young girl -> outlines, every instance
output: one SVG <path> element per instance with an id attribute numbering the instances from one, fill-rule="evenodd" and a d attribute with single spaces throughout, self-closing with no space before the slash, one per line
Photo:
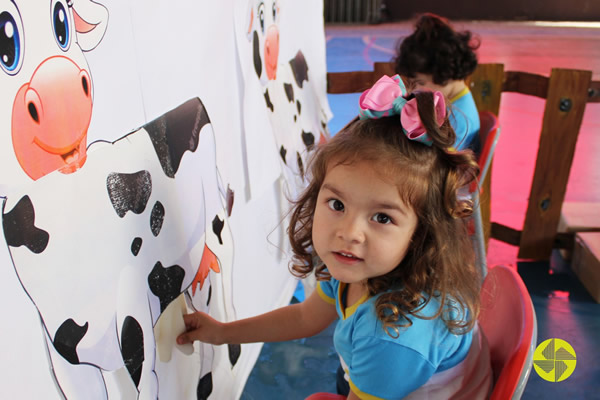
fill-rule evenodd
<path id="1" fill-rule="evenodd" d="M 317 150 L 311 165 L 311 183 L 294 206 L 289 230 L 294 256 L 292 270 L 300 276 L 315 272 L 319 282 L 317 289 L 305 301 L 250 318 L 223 324 L 202 313 L 184 315 L 187 331 L 177 338 L 180 344 L 198 340 L 214 344 L 291 340 L 317 334 L 339 317 L 333 340 L 343 368 L 341 386 L 349 385 L 348 399 L 453 398 L 484 399 L 491 388 L 491 372 L 488 351 L 476 325 L 479 308 L 480 277 L 476 269 L 463 218 L 469 214 L 472 205 L 457 198 L 457 190 L 473 180 L 479 170 L 470 151 L 460 152 L 449 150 L 456 138 L 447 120 L 444 98 L 440 92 L 418 92 L 408 96 L 401 79 L 397 75 L 392 78 L 385 76 L 360 97 L 360 116 Z"/>
<path id="2" fill-rule="evenodd" d="M 477 65 L 477 57 L 475 50 L 479 47 L 479 43 L 473 40 L 471 31 L 456 32 L 447 20 L 434 14 L 427 13 L 420 16 L 417 21 L 413 33 L 399 43 L 395 60 L 395 71 L 407 80 L 409 89 L 416 90 L 435 90 L 440 91 L 449 99 L 452 106 L 452 112 L 449 116 L 450 122 L 456 133 L 457 138 L 454 147 L 460 149 L 472 148 L 477 155 L 480 145 L 478 133 L 480 126 L 478 111 L 471 93 L 465 83 L 465 78 L 472 74 Z"/>

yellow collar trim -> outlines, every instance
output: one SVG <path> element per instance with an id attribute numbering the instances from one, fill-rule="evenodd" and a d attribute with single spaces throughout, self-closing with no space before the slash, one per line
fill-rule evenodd
<path id="1" fill-rule="evenodd" d="M 468 87 L 465 86 L 458 94 L 451 99 L 450 100 L 451 104 L 455 102 L 462 97 L 466 95 L 470 92 L 468 88 Z"/>
<path id="2" fill-rule="evenodd" d="M 338 303 L 343 316 L 344 320 L 351 316 L 361 304 L 363 304 L 368 298 L 368 293 L 366 293 L 358 300 L 354 304 L 349 307 L 344 307 L 342 299 L 343 299 L 343 291 L 347 288 L 347 284 L 340 282 L 338 289 Z"/>
<path id="3" fill-rule="evenodd" d="M 321 298 L 322 299 L 329 304 L 334 305 L 335 305 L 335 299 L 332 298 L 325 294 L 321 286 L 320 281 L 317 285 L 317 291 L 319 295 Z"/>
<path id="4" fill-rule="evenodd" d="M 363 392 L 355 386 L 353 382 L 349 379 L 349 384 L 352 392 L 353 392 L 362 400 L 384 400 L 384 399 L 371 395 L 367 393 Z"/>

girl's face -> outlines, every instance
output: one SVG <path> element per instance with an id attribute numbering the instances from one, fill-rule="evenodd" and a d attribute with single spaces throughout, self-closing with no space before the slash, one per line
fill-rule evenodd
<path id="1" fill-rule="evenodd" d="M 413 209 L 401 200 L 397 186 L 381 178 L 370 162 L 358 162 L 350 165 L 338 165 L 331 163 L 319 192 L 314 215 L 312 238 L 315 250 L 333 277 L 348 284 L 364 282 L 369 278 L 384 275 L 396 268 L 404 257 L 417 224 L 417 217 Z"/>

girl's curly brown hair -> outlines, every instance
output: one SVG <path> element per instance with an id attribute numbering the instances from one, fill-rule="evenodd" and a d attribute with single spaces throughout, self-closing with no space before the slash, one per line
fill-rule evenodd
<path id="1" fill-rule="evenodd" d="M 440 85 L 444 85 L 450 80 L 463 80 L 473 73 L 477 65 L 477 56 L 475 51 L 479 46 L 479 41 L 475 39 L 470 31 L 455 31 L 448 21 L 444 18 L 431 13 L 421 14 L 416 23 L 414 32 L 402 40 L 397 47 L 395 62 L 395 72 L 407 78 L 414 78 L 419 73 L 431 75 L 434 83 Z"/>
<path id="2" fill-rule="evenodd" d="M 471 151 L 449 151 L 455 140 L 455 134 L 447 120 L 439 128 L 435 120 L 433 94 L 429 92 L 416 92 L 419 115 L 433 143 L 431 147 L 410 140 L 403 134 L 399 116 L 362 120 L 354 119 L 328 142 L 318 148 L 311 160 L 309 174 L 311 182 L 293 206 L 288 233 L 294 255 L 291 264 L 292 273 L 300 277 L 315 271 L 317 279 L 326 281 L 330 276 L 325 267 L 313 250 L 312 235 L 313 217 L 319 192 L 328 169 L 336 165 L 363 161 L 372 162 L 375 168 L 397 185 L 403 201 L 415 211 L 418 222 L 405 257 L 395 269 L 385 275 L 368 279 L 367 288 L 370 296 L 380 295 L 376 302 L 376 313 L 389 335 L 398 335 L 398 328 L 412 325 L 411 317 L 426 318 L 417 314 L 435 297 L 440 304 L 436 314 L 428 318 L 441 317 L 452 333 L 464 333 L 471 329 L 479 314 L 480 274 L 474 263 L 474 253 L 467 234 L 465 217 L 472 213 L 472 202 L 457 196 L 458 190 L 476 179 L 479 169 Z"/>

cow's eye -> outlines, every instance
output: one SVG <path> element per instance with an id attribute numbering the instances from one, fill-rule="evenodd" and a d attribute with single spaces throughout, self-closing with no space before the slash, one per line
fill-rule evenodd
<path id="1" fill-rule="evenodd" d="M 11 2 L 8 2 L 9 9 L 5 10 L 0 10 L 0 68 L 10 75 L 16 74 L 19 70 L 22 63 L 23 54 L 22 29 L 22 24 L 19 12 Z"/>
<path id="2" fill-rule="evenodd" d="M 272 6 L 272 10 L 273 20 L 276 21 L 277 19 L 278 9 L 277 4 L 275 1 Z"/>
<path id="3" fill-rule="evenodd" d="M 56 1 L 53 6 L 52 11 L 52 22 L 55 38 L 61 49 L 65 50 L 69 49 L 71 32 L 70 29 L 70 24 L 68 10 L 67 6 L 61 1 Z"/>
<path id="4" fill-rule="evenodd" d="M 258 16 L 261 28 L 261 30 L 264 34 L 265 28 L 265 8 L 264 3 L 261 2 L 259 5 L 258 10 Z"/>

